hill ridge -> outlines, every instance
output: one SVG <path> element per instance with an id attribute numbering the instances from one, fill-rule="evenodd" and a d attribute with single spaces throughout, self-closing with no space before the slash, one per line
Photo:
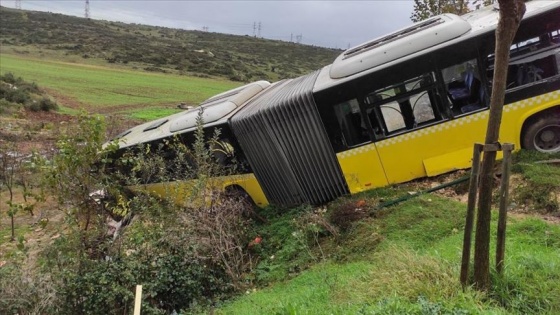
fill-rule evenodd
<path id="1" fill-rule="evenodd" d="M 0 31 L 1 53 L 19 53 L 55 56 L 62 59 L 72 56 L 83 59 L 84 62 L 102 62 L 125 65 L 135 69 L 207 77 L 220 77 L 243 82 L 262 80 L 274 81 L 297 76 L 311 72 L 331 63 L 341 51 L 333 49 L 252 37 L 155 26 L 89 19 L 55 13 L 11 9 L 0 6 L 0 17 L 2 24 Z"/>

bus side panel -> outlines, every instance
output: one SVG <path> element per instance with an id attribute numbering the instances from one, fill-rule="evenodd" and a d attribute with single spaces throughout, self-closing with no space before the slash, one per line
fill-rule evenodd
<path id="1" fill-rule="evenodd" d="M 426 159 L 423 161 L 424 167 L 426 171 L 427 176 L 433 176 L 463 168 L 468 168 L 471 164 L 472 166 L 471 159 L 468 157 L 472 156 L 473 148 L 465 148 L 465 149 L 454 151 L 450 153 Z"/>
<path id="2" fill-rule="evenodd" d="M 378 151 L 389 183 L 398 183 L 426 176 L 434 176 L 457 169 L 469 168 L 471 165 L 473 144 L 477 142 L 482 143 L 484 142 L 488 120 L 489 110 L 480 112 L 462 117 L 443 123 L 391 138 L 377 143 Z M 499 142 L 504 143 L 514 143 L 516 150 L 520 149 L 521 130 L 524 121 L 530 116 L 553 106 L 560 104 L 560 90 L 523 100 L 504 106 L 503 118 L 501 125 Z"/>
<path id="3" fill-rule="evenodd" d="M 531 116 L 554 106 L 560 105 L 560 91 L 557 90 L 552 92 L 540 95 L 516 102 L 504 106 L 504 110 L 502 123 L 500 131 L 501 141 L 505 142 L 514 143 L 516 149 L 520 149 L 521 147 L 520 143 L 522 128 L 525 121 Z"/>
<path id="4" fill-rule="evenodd" d="M 352 194 L 358 193 L 375 187 L 380 187 L 388 185 L 388 182 L 383 168 L 380 161 L 375 144 L 369 144 L 361 147 L 338 153 L 337 157 L 349 189 Z"/>
<path id="5" fill-rule="evenodd" d="M 179 206 L 183 206 L 192 201 L 191 199 L 194 193 L 196 182 L 196 180 L 187 180 L 189 181 L 163 182 L 130 186 L 129 189 L 137 193 L 145 193 L 161 199 L 168 200 Z"/>
<path id="6" fill-rule="evenodd" d="M 483 142 L 488 118 L 488 111 L 486 110 L 456 119 L 431 126 L 381 141 L 377 143 L 378 151 L 389 182 L 390 184 L 399 183 L 426 176 L 432 176 L 458 169 L 468 168 L 471 164 L 472 150 L 474 142 Z"/>
<path id="7" fill-rule="evenodd" d="M 162 182 L 142 185 L 138 185 L 130 187 L 131 191 L 148 193 L 158 198 L 169 200 L 179 206 L 184 206 L 188 204 L 195 206 L 201 206 L 204 199 L 207 204 L 211 201 L 213 192 L 218 191 L 223 192 L 227 186 L 239 186 L 244 189 L 258 207 L 266 207 L 269 203 L 255 177 L 254 174 L 237 175 L 225 176 L 213 178 L 206 183 L 206 192 L 201 192 L 199 187 L 202 182 L 196 179 L 184 181 Z"/>

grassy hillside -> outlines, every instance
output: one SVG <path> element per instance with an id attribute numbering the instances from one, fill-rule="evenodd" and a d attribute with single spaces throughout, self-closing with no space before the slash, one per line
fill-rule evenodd
<path id="1" fill-rule="evenodd" d="M 213 95 L 238 86 L 240 83 L 219 79 L 188 77 L 171 74 L 149 73 L 125 69 L 116 69 L 111 67 L 69 63 L 60 61 L 44 60 L 2 54 L 0 58 L 1 67 L 0 73 L 5 74 L 10 72 L 25 79 L 36 83 L 52 92 L 62 106 L 65 103 L 73 109 L 83 109 L 96 113 L 112 113 L 131 114 L 138 118 L 151 118 L 164 116 L 172 111 L 176 110 L 175 105 L 181 102 L 194 105 Z"/>
<path id="2" fill-rule="evenodd" d="M 330 204 L 324 215 L 319 209 L 300 209 L 278 217 L 268 216 L 274 221 L 257 229 L 263 238 L 261 252 L 262 260 L 254 272 L 256 283 L 272 281 L 273 285 L 257 285 L 234 300 L 226 303 L 215 310 L 215 314 L 558 314 L 560 310 L 560 287 L 558 283 L 560 276 L 560 225 L 517 213 L 510 214 L 507 233 L 506 267 L 503 275 L 492 272 L 493 286 L 487 294 L 470 289 L 463 290 L 459 283 L 459 277 L 466 204 L 432 193 L 382 210 L 375 211 L 373 217 L 361 219 L 339 234 L 329 234 L 320 216 L 328 217 L 343 208 L 372 208 L 380 201 L 397 198 L 414 189 L 414 183 L 399 187 L 379 189 L 350 198 L 343 198 Z M 493 212 L 492 228 L 495 234 L 497 213 Z M 542 167 L 525 160 L 520 164 Z M 527 186 L 535 188 L 534 183 L 528 182 Z M 493 241 L 491 254 L 496 246 Z"/>
<path id="3" fill-rule="evenodd" d="M 560 225 L 537 216 L 515 212 L 509 214 L 504 275 L 491 272 L 493 285 L 487 294 L 470 288 L 463 290 L 459 282 L 461 251 L 466 205 L 442 194 L 428 194 L 370 213 L 342 228 L 333 222 L 333 214 L 342 209 L 357 211 L 371 210 L 381 202 L 397 198 L 430 184 L 426 181 L 370 191 L 356 196 L 342 198 L 320 208 L 305 206 L 291 209 L 267 208 L 259 211 L 268 221 L 246 225 L 248 236 L 259 235 L 263 242 L 248 250 L 254 258 L 252 268 L 242 275 L 242 290 L 231 291 L 228 286 L 212 276 L 205 281 L 226 291 L 209 301 L 201 298 L 188 306 L 183 304 L 175 309 L 180 314 L 416 314 L 420 315 L 461 314 L 558 314 L 560 310 L 560 285 Z M 129 310 L 132 304 L 134 284 L 142 283 L 147 294 L 143 304 L 143 314 L 164 314 L 148 307 L 156 293 L 168 289 L 177 301 L 188 300 L 203 287 L 198 278 L 190 279 L 188 273 L 201 264 L 187 255 L 186 262 L 181 251 L 189 231 L 183 227 L 185 212 L 176 209 L 168 213 L 145 204 L 138 207 L 135 222 L 125 230 L 109 252 L 119 259 L 106 262 L 91 261 L 83 278 L 70 278 L 70 285 L 89 289 L 90 308 L 106 307 L 94 314 L 125 314 L 117 306 L 127 301 Z M 71 239 L 66 235 L 68 228 L 61 224 L 48 223 L 41 229 L 24 223 L 29 216 L 18 212 L 17 231 L 22 243 L 7 243 L 0 248 L 9 264 L 0 271 L 0 294 L 2 289 L 18 303 L 12 310 L 23 310 L 37 300 L 51 307 L 54 302 L 41 300 L 52 288 L 50 282 L 35 274 L 30 282 L 19 282 L 16 257 L 23 257 L 22 252 L 35 252 L 42 243 L 31 240 L 56 238 L 55 244 L 46 246 L 46 252 L 58 251 L 58 255 L 71 255 Z M 45 255 L 43 263 L 68 262 Z M 0 237 L 8 238 L 8 224 L 0 230 Z M 496 232 L 496 212 L 492 220 L 492 231 Z M 171 242 L 177 247 L 167 253 L 165 249 Z M 208 271 L 194 270 L 194 275 L 207 275 Z M 541 166 L 524 160 L 523 164 L 537 168 Z M 67 293 L 75 288 L 70 286 L 61 288 Z M 8 308 L 0 302 L 0 310 Z M 181 264 L 176 266 L 174 259 L 178 259 Z M 114 301 L 114 306 L 104 301 Z"/>
<path id="4" fill-rule="evenodd" d="M 0 7 L 0 19 L 2 23 L 0 30 L 0 41 L 2 48 L 2 53 L 21 54 L 99 64 L 100 62 L 124 65 L 148 71 L 204 76 L 217 76 L 237 81 L 272 80 L 298 76 L 320 68 L 332 62 L 341 51 L 330 49 L 250 37 L 195 31 L 190 31 L 160 27 L 95 20 L 50 13 L 17 10 Z"/>
<path id="5" fill-rule="evenodd" d="M 511 219 L 509 224 L 507 265 L 504 277 L 493 274 L 494 286 L 488 296 L 469 289 L 464 292 L 458 282 L 461 254 L 462 230 L 466 205 L 435 196 L 425 196 L 385 211 L 378 218 L 365 220 L 356 225 L 342 240 L 330 240 L 338 243 L 336 247 L 327 247 L 329 242 L 323 242 L 323 252 L 334 257 L 316 255 L 316 264 L 288 281 L 277 283 L 273 286 L 251 290 L 236 300 L 219 308 L 218 314 L 557 314 L 560 310 L 560 305 L 556 297 L 560 294 L 560 288 L 557 284 L 560 274 L 558 242 L 560 227 L 535 219 Z M 353 255 L 348 262 L 345 252 Z"/>

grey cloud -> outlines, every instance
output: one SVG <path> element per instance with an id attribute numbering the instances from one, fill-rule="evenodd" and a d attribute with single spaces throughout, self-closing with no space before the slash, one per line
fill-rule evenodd
<path id="1" fill-rule="evenodd" d="M 411 23 L 409 19 L 413 4 L 412 0 L 343 1 L 180 1 L 156 1 L 152 0 L 134 1 L 116 1 L 90 0 L 90 11 L 92 18 L 133 23 L 145 24 L 187 29 L 201 29 L 205 25 L 210 31 L 243 35 L 254 35 L 253 23 L 261 23 L 261 37 L 289 41 L 291 36 L 302 35 L 302 43 L 328 47 L 345 48 L 349 45 L 353 46 L 403 27 Z M 84 16 L 85 0 L 70 0 L 62 1 L 56 0 L 44 1 L 22 0 L 22 9 L 47 11 L 80 16 Z M 2 5 L 15 6 L 4 0 Z"/>

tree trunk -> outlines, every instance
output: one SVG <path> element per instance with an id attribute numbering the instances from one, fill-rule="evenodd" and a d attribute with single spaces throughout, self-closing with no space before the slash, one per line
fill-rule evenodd
<path id="1" fill-rule="evenodd" d="M 499 14 L 500 16 L 496 32 L 495 62 L 489 118 L 486 136 L 485 144 L 493 144 L 498 142 L 506 86 L 510 47 L 522 17 L 525 12 L 525 5 L 523 0 L 499 0 L 500 9 Z M 492 185 L 493 181 L 493 168 L 496 158 L 496 151 L 489 151 L 484 154 L 480 177 L 480 186 L 475 240 L 474 277 L 475 286 L 481 290 L 487 290 L 490 284 L 489 273 L 490 262 L 489 257 Z"/>

